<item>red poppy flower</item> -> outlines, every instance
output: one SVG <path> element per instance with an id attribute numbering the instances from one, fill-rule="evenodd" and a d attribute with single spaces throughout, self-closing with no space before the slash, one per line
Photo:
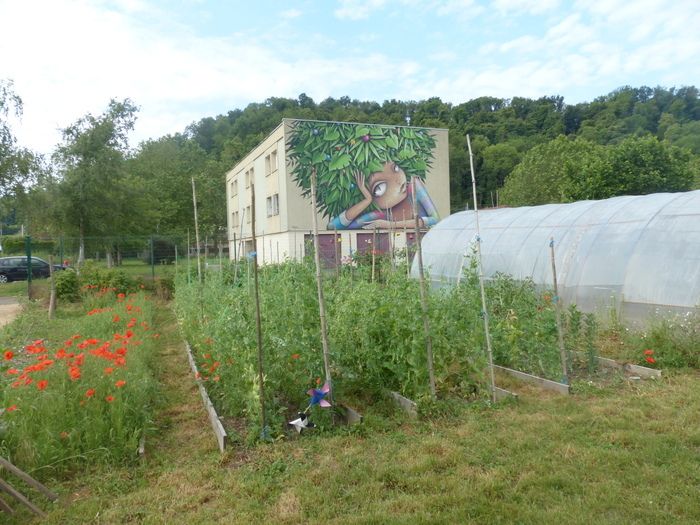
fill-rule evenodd
<path id="1" fill-rule="evenodd" d="M 294 359 L 295 360 L 300 358 L 300 354 L 296 353 L 291 355 L 291 359 Z"/>
<path id="2" fill-rule="evenodd" d="M 76 380 L 80 378 L 81 376 L 81 372 L 79 368 L 75 366 L 69 368 L 69 376 L 70 376 L 72 380 Z"/>
<path id="3" fill-rule="evenodd" d="M 125 294 L 123 293 L 119 293 L 118 295 L 117 293 L 117 298 L 119 299 L 123 299 L 125 298 Z"/>
<path id="4" fill-rule="evenodd" d="M 85 396 L 89 398 L 92 398 L 95 394 L 95 389 L 91 388 L 85 392 Z"/>
<path id="5" fill-rule="evenodd" d="M 7 374 L 10 375 L 15 375 L 19 374 L 19 370 L 14 368 L 11 368 L 7 370 Z"/>
<path id="6" fill-rule="evenodd" d="M 117 315 L 116 314 L 113 318 L 113 322 L 117 323 L 118 322 L 120 321 L 120 317 Z"/>
<path id="7" fill-rule="evenodd" d="M 644 355 L 649 356 L 653 355 L 654 351 L 650 349 L 646 349 L 645 351 L 644 349 Z"/>
<path id="8" fill-rule="evenodd" d="M 18 410 L 18 408 L 16 404 L 14 404 L 6 408 L 7 413 L 8 412 L 12 412 Z"/>
<path id="9" fill-rule="evenodd" d="M 657 362 L 656 361 L 653 357 L 646 357 L 645 361 L 646 360 L 649 363 L 653 364 Z"/>
<path id="10" fill-rule="evenodd" d="M 115 386 L 118 388 L 119 388 L 123 387 L 126 383 L 126 381 L 124 380 L 119 380 L 115 382 Z"/>
<path id="11" fill-rule="evenodd" d="M 114 369 L 111 367 L 105 367 L 103 371 L 105 375 L 108 375 L 112 373 Z"/>
<path id="12" fill-rule="evenodd" d="M 105 401 L 110 402 L 112 402 L 114 399 L 115 398 L 111 395 L 109 395 L 105 397 Z"/>
<path id="13" fill-rule="evenodd" d="M 12 351 L 8 350 L 4 352 L 4 359 L 7 361 L 12 360 L 14 356 L 14 354 Z"/>
<path id="14" fill-rule="evenodd" d="M 38 389 L 42 391 L 45 390 L 48 385 L 48 380 L 44 380 L 46 379 L 38 381 L 36 385 Z"/>

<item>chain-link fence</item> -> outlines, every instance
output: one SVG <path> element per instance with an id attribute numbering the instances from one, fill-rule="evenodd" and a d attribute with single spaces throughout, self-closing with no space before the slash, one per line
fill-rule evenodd
<path id="1" fill-rule="evenodd" d="M 220 266 L 228 261 L 228 244 L 225 237 L 204 237 L 197 246 L 195 239 L 184 236 L 168 236 L 158 235 L 136 236 L 88 237 L 82 239 L 75 237 L 61 237 L 51 238 L 14 235 L 0 238 L 0 286 L 11 282 L 25 281 L 31 286 L 32 282 L 48 278 L 51 263 L 56 270 L 70 268 L 77 269 L 85 265 L 118 269 L 133 277 L 138 277 L 145 280 L 171 275 L 177 270 L 197 267 L 198 254 L 205 266 L 210 265 Z"/>

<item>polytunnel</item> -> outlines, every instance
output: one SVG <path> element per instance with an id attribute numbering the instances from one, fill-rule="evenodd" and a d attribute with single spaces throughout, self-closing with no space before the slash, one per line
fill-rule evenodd
<path id="1" fill-rule="evenodd" d="M 698 308 L 700 301 L 700 190 L 681 193 L 663 193 L 640 196 L 623 196 L 603 200 L 511 208 L 486 209 L 478 212 L 484 276 L 488 279 L 500 271 L 517 279 L 531 278 L 537 285 L 553 287 L 550 240 L 553 240 L 560 297 L 565 304 L 575 304 L 583 311 L 589 312 L 615 309 L 620 317 L 632 321 L 642 320 L 655 312 L 688 312 Z M 455 283 L 473 255 L 477 236 L 475 211 L 463 211 L 447 217 L 432 228 L 422 240 L 423 261 L 429 278 L 435 285 Z M 414 263 L 413 274 L 418 274 Z"/>

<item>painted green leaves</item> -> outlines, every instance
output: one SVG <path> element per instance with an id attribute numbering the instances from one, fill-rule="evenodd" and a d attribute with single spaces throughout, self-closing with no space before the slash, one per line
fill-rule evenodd
<path id="1" fill-rule="evenodd" d="M 360 173 L 366 177 L 383 170 L 385 162 L 395 162 L 403 169 L 409 179 L 413 177 L 424 179 L 434 157 L 435 139 L 428 130 L 419 128 L 313 121 L 292 121 L 288 144 L 288 155 L 294 179 L 306 195 L 310 192 L 310 180 L 312 168 L 317 171 L 319 208 L 326 217 L 335 217 L 363 198 L 356 184 L 356 174 Z"/>

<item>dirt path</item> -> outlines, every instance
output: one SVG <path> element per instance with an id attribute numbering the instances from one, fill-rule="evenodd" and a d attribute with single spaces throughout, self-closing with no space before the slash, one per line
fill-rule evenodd
<path id="1" fill-rule="evenodd" d="M 21 310 L 21 305 L 15 297 L 0 297 L 0 328 L 12 322 L 19 314 Z"/>

